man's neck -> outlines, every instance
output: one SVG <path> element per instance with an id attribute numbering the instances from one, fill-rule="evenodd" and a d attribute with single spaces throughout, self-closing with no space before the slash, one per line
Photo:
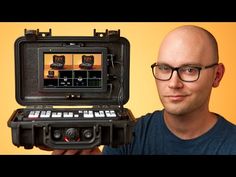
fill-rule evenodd
<path id="1" fill-rule="evenodd" d="M 180 115 L 176 115 L 169 113 L 165 110 L 164 111 L 164 120 L 166 125 L 171 132 L 181 139 L 185 139 L 185 140 L 189 139 L 193 139 L 198 137 L 205 133 L 213 127 L 217 121 L 217 116 L 211 112 L 202 110 L 203 111 L 197 111 L 186 114 Z"/>

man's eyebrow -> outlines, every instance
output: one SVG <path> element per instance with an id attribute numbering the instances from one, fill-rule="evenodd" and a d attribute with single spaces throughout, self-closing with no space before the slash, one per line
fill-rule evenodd
<path id="1" fill-rule="evenodd" d="M 188 66 L 199 66 L 197 67 L 202 66 L 201 64 L 197 63 L 187 63 L 189 64 L 184 64 L 179 67 Z"/>
<path id="2" fill-rule="evenodd" d="M 176 67 L 179 67 L 192 66 L 203 66 L 201 64 L 197 63 L 186 63 L 184 64 L 183 64 L 179 66 Z M 157 62 L 156 64 L 160 65 L 164 65 L 172 67 L 175 67 L 170 65 L 170 64 L 163 62 Z"/>
<path id="3" fill-rule="evenodd" d="M 162 62 L 156 62 L 156 64 L 161 65 L 166 65 L 171 66 L 169 64 Z"/>

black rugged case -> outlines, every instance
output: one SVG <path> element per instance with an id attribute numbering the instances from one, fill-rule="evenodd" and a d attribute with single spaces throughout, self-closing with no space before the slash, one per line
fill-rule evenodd
<path id="1" fill-rule="evenodd" d="M 123 106 L 129 100 L 129 76 L 130 54 L 130 46 L 129 41 L 125 38 L 120 36 L 120 30 L 107 30 L 104 32 L 96 32 L 95 28 L 92 36 L 53 36 L 50 28 L 48 32 L 40 32 L 39 29 L 35 30 L 25 30 L 25 35 L 18 38 L 15 42 L 15 92 L 17 103 L 27 107 L 15 110 L 8 121 L 8 125 L 11 129 L 12 133 L 12 141 L 15 146 L 24 146 L 25 149 L 30 149 L 35 146 L 41 149 L 89 149 L 99 145 L 106 145 L 116 147 L 125 144 L 130 143 L 132 139 L 132 131 L 135 121 L 131 111 Z M 65 119 L 27 120 L 24 119 L 26 113 L 33 111 L 74 111 L 77 109 L 88 110 L 116 110 L 117 118 L 95 119 L 87 119 L 83 118 L 73 119 Z M 94 72 L 90 70 L 91 65 L 95 67 L 93 56 L 99 56 L 99 69 Z M 83 108 L 53 108 L 53 106 L 90 106 Z M 64 59 L 66 55 L 73 56 L 72 64 L 67 65 Z M 82 57 L 83 64 L 79 65 L 76 59 L 77 55 L 87 54 Z M 60 69 L 64 67 L 75 67 L 80 67 L 82 71 Z M 76 139 L 71 138 L 69 141 L 57 137 L 63 137 L 65 132 Z M 47 66 L 47 56 L 53 55 L 53 64 Z M 86 139 L 82 137 L 84 135 L 91 138 Z M 54 68 L 46 70 L 47 67 Z"/>

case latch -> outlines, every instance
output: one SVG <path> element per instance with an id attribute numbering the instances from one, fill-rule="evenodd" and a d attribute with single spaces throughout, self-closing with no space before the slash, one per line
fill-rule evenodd
<path id="1" fill-rule="evenodd" d="M 37 40 L 38 37 L 44 37 L 51 36 L 51 29 L 49 29 L 49 32 L 40 32 L 39 29 L 35 30 L 29 30 L 25 29 L 24 32 L 24 34 L 27 40 Z"/>
<path id="2" fill-rule="evenodd" d="M 117 30 L 108 30 L 107 28 L 105 32 L 96 32 L 96 29 L 94 29 L 94 36 L 101 37 L 120 37 L 120 29 L 116 31 Z"/>

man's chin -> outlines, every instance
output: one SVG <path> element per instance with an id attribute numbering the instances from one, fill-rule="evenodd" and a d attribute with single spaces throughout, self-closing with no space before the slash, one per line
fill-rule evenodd
<path id="1" fill-rule="evenodd" d="M 177 116 L 182 116 L 188 113 L 190 111 L 188 109 L 178 108 L 180 107 L 176 108 L 165 108 L 166 113 L 171 114 Z"/>

